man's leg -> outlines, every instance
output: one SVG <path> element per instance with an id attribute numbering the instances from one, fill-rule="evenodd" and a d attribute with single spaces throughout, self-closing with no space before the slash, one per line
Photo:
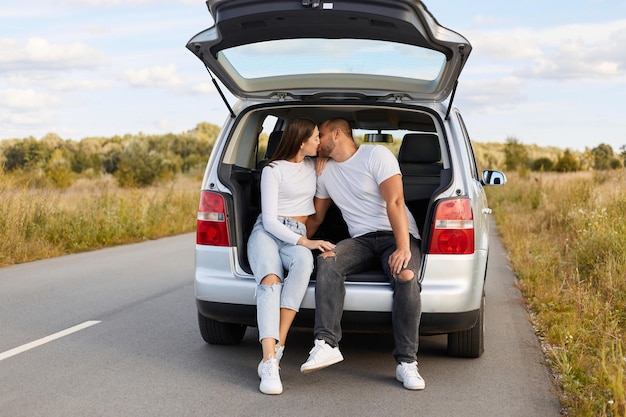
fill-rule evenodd
<path id="1" fill-rule="evenodd" d="M 411 237 L 411 251 L 412 255 L 407 268 L 402 270 L 397 276 L 392 276 L 387 266 L 385 270 L 391 277 L 390 281 L 394 291 L 392 314 L 392 321 L 395 345 L 393 354 L 398 364 L 396 368 L 396 379 L 404 384 L 405 389 L 418 390 L 424 389 L 425 383 L 417 368 L 417 355 L 419 340 L 419 326 L 421 315 L 421 284 L 418 279 L 421 257 L 419 242 Z M 386 260 L 395 248 L 395 240 L 394 244 L 385 250 L 382 258 Z"/>
<path id="2" fill-rule="evenodd" d="M 310 353 L 308 360 L 301 367 L 301 372 L 306 373 L 314 371 L 342 361 L 343 357 L 337 346 L 342 336 L 341 323 L 345 294 L 345 275 L 362 270 L 367 261 L 372 259 L 373 252 L 358 239 L 347 239 L 338 243 L 333 251 L 326 252 L 318 256 L 317 260 L 316 285 L 315 295 L 316 299 L 315 326 L 314 330 L 315 338 L 314 346 Z"/>
<path id="3" fill-rule="evenodd" d="M 416 360 L 419 340 L 419 326 L 421 315 L 421 285 L 418 279 L 421 257 L 419 241 L 411 237 L 411 258 L 408 265 L 396 276 L 392 276 L 387 262 L 390 255 L 395 249 L 395 239 L 390 235 L 387 246 L 382 241 L 380 246 L 385 246 L 381 259 L 385 273 L 387 274 L 394 292 L 392 312 L 392 321 L 395 343 L 394 356 L 398 362 L 411 362 Z"/>
<path id="4" fill-rule="evenodd" d="M 338 243 L 333 251 L 329 251 L 321 254 L 317 258 L 317 264 L 315 295 L 316 303 L 315 324 L 314 333 L 316 339 L 320 339 L 334 347 L 338 344 L 342 336 L 341 324 L 345 295 L 345 281 L 346 275 L 363 270 L 365 265 L 372 259 L 374 253 L 358 239 L 346 239 Z"/>

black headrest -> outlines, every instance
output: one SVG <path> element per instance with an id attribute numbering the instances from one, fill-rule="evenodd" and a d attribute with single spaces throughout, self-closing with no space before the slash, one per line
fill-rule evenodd
<path id="1" fill-rule="evenodd" d="M 265 159 L 269 159 L 272 157 L 278 146 L 282 137 L 283 131 L 274 131 L 272 132 L 271 132 L 268 138 L 268 142 L 265 154 Z"/>
<path id="2" fill-rule="evenodd" d="M 441 161 L 441 152 L 439 140 L 436 134 L 426 133 L 412 133 L 404 136 L 401 146 L 399 150 L 398 159 L 399 163 L 435 163 Z"/>

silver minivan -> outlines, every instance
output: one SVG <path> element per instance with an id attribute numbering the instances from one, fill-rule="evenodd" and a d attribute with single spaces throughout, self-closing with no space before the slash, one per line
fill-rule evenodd
<path id="1" fill-rule="evenodd" d="M 210 155 L 203 180 L 197 219 L 195 289 L 200 331 L 205 341 L 214 344 L 239 344 L 248 326 L 256 326 L 255 282 L 247 259 L 246 242 L 260 209 L 259 180 L 264 161 L 271 156 L 286 124 L 295 117 L 308 117 L 320 122 L 332 117 L 347 118 L 362 146 L 385 143 L 397 154 L 403 177 L 405 200 L 418 223 L 422 239 L 422 305 L 421 334 L 448 334 L 448 354 L 463 357 L 479 357 L 484 351 L 484 289 L 489 249 L 489 210 L 483 186 L 505 184 L 506 176 L 497 170 L 478 170 L 467 130 L 458 109 L 453 106 L 458 77 L 472 49 L 468 39 L 438 24 L 420 0 L 325 1 L 321 0 L 207 0 L 214 24 L 191 38 L 186 47 L 202 61 L 230 113 Z M 348 276 L 342 325 L 348 331 L 390 331 L 392 291 L 381 271 L 374 270 Z M 349 236 L 340 212 L 336 209 L 330 211 L 315 237 L 335 242 Z M 315 305 L 315 278 L 314 274 L 293 327 L 312 328 Z M 238 100 L 230 104 L 222 90 L 225 86 Z"/>

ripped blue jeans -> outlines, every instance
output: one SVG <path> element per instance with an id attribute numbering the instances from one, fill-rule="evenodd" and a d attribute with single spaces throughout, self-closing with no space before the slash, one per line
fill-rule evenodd
<path id="1" fill-rule="evenodd" d="M 285 308 L 298 311 L 307 289 L 314 266 L 312 252 L 305 247 L 286 243 L 270 234 L 264 229 L 260 214 L 251 233 L 247 246 L 249 262 L 257 283 L 256 297 L 257 311 L 257 322 L 260 341 L 264 338 L 273 338 L 279 341 L 280 309 Z M 306 236 L 306 225 L 284 216 L 278 218 L 290 229 L 302 236 Z M 282 281 L 271 286 L 259 284 L 269 274 L 274 274 Z"/>

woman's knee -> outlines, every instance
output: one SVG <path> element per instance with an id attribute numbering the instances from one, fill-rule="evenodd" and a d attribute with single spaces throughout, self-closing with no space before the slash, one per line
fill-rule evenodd
<path id="1" fill-rule="evenodd" d="M 268 274 L 260 281 L 259 285 L 271 286 L 282 281 L 280 279 L 277 275 L 273 274 Z"/>

